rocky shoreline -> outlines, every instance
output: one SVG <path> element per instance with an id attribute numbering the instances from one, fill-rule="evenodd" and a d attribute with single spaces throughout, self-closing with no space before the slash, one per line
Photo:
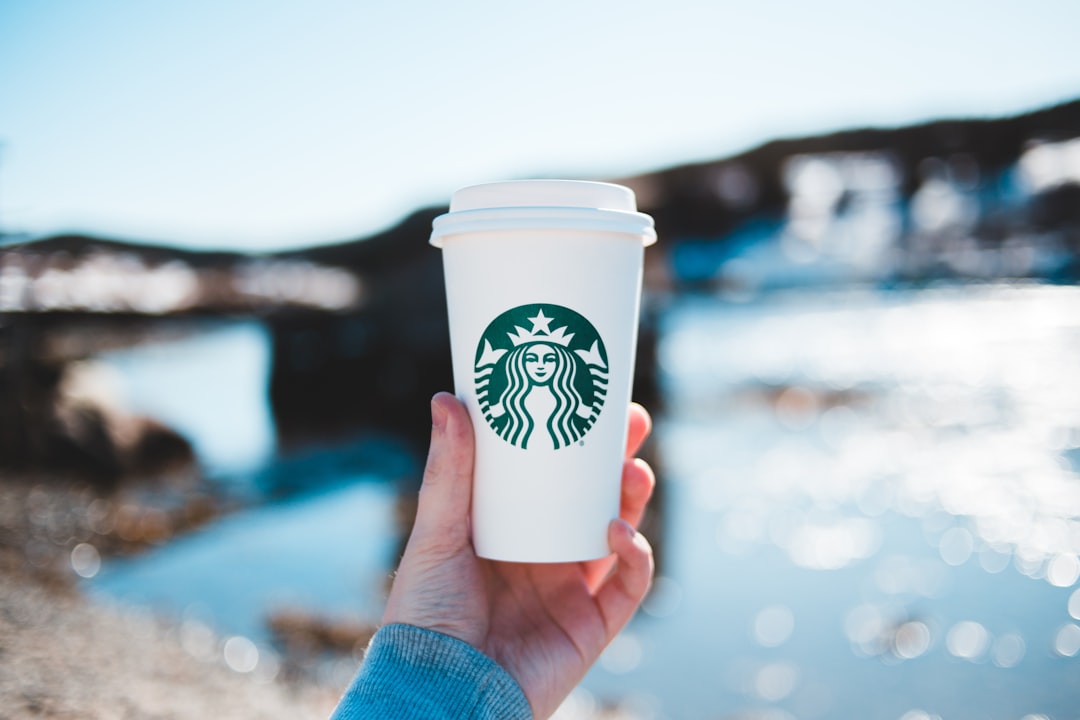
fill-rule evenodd
<path id="1" fill-rule="evenodd" d="M 286 654 L 281 660 L 257 664 L 245 657 L 246 645 L 215 636 L 206 626 L 189 626 L 132 609 L 107 606 L 86 598 L 77 587 L 78 576 L 96 561 L 95 553 L 84 548 L 111 547 L 100 511 L 100 497 L 79 481 L 55 478 L 3 477 L 0 490 L 0 718 L 150 718 L 183 720 L 209 718 L 326 718 L 349 680 L 345 670 L 357 666 L 356 654 L 345 656 L 339 664 L 342 671 L 320 677 L 297 666 L 305 658 Z M 292 618 L 292 632 L 303 632 L 302 623 Z"/>

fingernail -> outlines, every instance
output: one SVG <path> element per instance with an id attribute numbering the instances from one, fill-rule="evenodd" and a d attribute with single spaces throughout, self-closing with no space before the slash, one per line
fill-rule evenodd
<path id="1" fill-rule="evenodd" d="M 431 401 L 431 406 L 432 422 L 433 428 L 441 430 L 445 425 L 447 414 L 446 409 L 433 397 Z"/>

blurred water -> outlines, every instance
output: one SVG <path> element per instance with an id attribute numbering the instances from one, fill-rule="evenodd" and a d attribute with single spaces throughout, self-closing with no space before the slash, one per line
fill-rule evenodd
<path id="1" fill-rule="evenodd" d="M 275 431 L 268 396 L 270 368 L 269 332 L 261 323 L 254 321 L 237 321 L 213 326 L 204 332 L 181 340 L 144 345 L 108 353 L 100 359 L 118 372 L 125 403 L 134 411 L 154 417 L 180 432 L 192 443 L 201 462 L 211 474 L 240 472 L 259 467 L 272 456 L 275 445 Z"/>
<path id="2" fill-rule="evenodd" d="M 1074 287 L 981 288 L 894 293 L 793 294 L 742 306 L 695 299 L 683 302 L 666 316 L 661 355 L 669 411 L 657 428 L 667 492 L 663 573 L 645 610 L 589 677 L 574 702 L 585 708 L 626 691 L 638 716 L 684 718 L 1075 718 L 1080 704 L 1080 591 L 1075 590 L 1080 567 L 1080 372 L 1080 291 Z"/>
<path id="3" fill-rule="evenodd" d="M 106 562 L 89 586 L 97 596 L 153 608 L 169 616 L 195 620 L 226 635 L 241 635 L 267 647 L 271 638 L 265 623 L 272 612 L 298 610 L 315 612 L 330 617 L 376 621 L 381 616 L 389 567 L 394 561 L 396 529 L 394 515 L 395 488 L 377 478 L 354 477 L 352 483 L 333 490 L 237 513 L 202 531 L 174 541 L 150 553 L 125 560 Z"/>
<path id="4" fill-rule="evenodd" d="M 268 388 L 270 376 L 270 335 L 265 326 L 252 320 L 212 324 L 202 333 L 106 354 L 99 359 L 116 372 L 125 406 L 153 417 L 180 431 L 192 444 L 209 479 L 230 498 L 247 506 L 211 525 L 138 557 L 109 559 L 86 585 L 99 597 L 148 608 L 227 635 L 238 635 L 258 642 L 265 652 L 271 640 L 265 621 L 273 611 L 299 609 L 338 618 L 376 621 L 381 616 L 388 570 L 395 561 L 397 534 L 394 505 L 399 490 L 393 481 L 416 473 L 415 463 L 406 456 L 402 443 L 372 435 L 280 455 L 277 451 Z"/>
<path id="5" fill-rule="evenodd" d="M 1076 718 L 1080 701 L 1080 383 L 1080 288 L 983 286 L 898 292 L 790 293 L 738 305 L 707 299 L 680 300 L 664 317 L 660 358 L 668 406 L 657 422 L 660 481 L 666 484 L 662 570 L 644 610 L 604 656 L 563 709 L 562 717 L 586 717 L 614 701 L 630 716 L 660 718 L 857 718 L 895 720 L 990 718 Z M 136 560 L 105 565 L 94 587 L 104 594 L 207 614 L 222 631 L 263 638 L 259 625 L 271 600 L 287 596 L 328 612 L 376 612 L 383 580 L 392 567 L 392 484 L 366 480 L 286 504 L 255 508 Z"/>

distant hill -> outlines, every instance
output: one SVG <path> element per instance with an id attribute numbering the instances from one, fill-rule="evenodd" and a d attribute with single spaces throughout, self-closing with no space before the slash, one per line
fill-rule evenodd
<path id="1" fill-rule="evenodd" d="M 793 156 L 844 153 L 888 153 L 900 174 L 902 194 L 910 199 L 922 181 L 920 166 L 928 159 L 964 158 L 973 164 L 968 167 L 986 179 L 1015 165 L 1028 145 L 1034 142 L 1053 142 L 1080 137 L 1080 99 L 1013 117 L 942 120 L 897 128 L 870 128 L 847 130 L 818 136 L 771 141 L 738 155 L 620 179 L 638 191 L 640 208 L 654 216 L 662 237 L 675 238 L 706 235 L 719 236 L 738 222 L 757 214 L 782 212 L 789 196 L 783 181 L 784 166 Z M 722 187 L 724 175 L 736 166 L 755 187 L 746 196 L 735 190 L 725 197 Z"/>
<path id="2" fill-rule="evenodd" d="M 640 209 L 654 216 L 663 245 L 689 238 L 708 237 L 718 239 L 741 223 L 761 215 L 782 215 L 791 196 L 784 182 L 785 166 L 795 157 L 866 153 L 887 154 L 897 171 L 901 196 L 909 200 L 921 186 L 927 161 L 962 164 L 964 172 L 973 173 L 984 183 L 1015 166 L 1032 142 L 1055 142 L 1080 137 L 1080 99 L 1014 117 L 943 120 L 896 128 L 862 128 L 809 137 L 775 140 L 736 155 L 612 180 L 630 186 L 637 192 Z M 433 218 L 446 210 L 446 206 L 418 210 L 393 227 L 363 239 L 280 254 L 285 257 L 304 257 L 320 263 L 344 265 L 359 268 L 404 258 L 415 252 L 428 252 L 427 242 Z"/>
<path id="3" fill-rule="evenodd" d="M 896 189 L 902 203 L 910 202 L 936 165 L 953 174 L 966 174 L 985 187 L 1015 167 L 1032 143 L 1052 143 L 1080 137 L 1080 99 L 1013 117 L 943 120 L 896 128 L 863 128 L 816 136 L 772 141 L 736 155 L 613 180 L 631 186 L 638 195 L 640 209 L 654 216 L 661 241 L 652 255 L 666 256 L 682 242 L 706 240 L 722 244 L 729 233 L 755 218 L 782 218 L 792 198 L 785 176 L 794 158 L 869 155 L 885 158 L 896 174 Z M 418 210 L 393 227 L 366 237 L 298 250 L 256 255 L 263 260 L 300 261 L 349 269 L 368 282 L 386 279 L 389 269 L 414 262 L 435 263 L 438 255 L 427 244 L 432 218 L 446 210 L 445 206 Z M 150 267 L 178 259 L 196 269 L 237 267 L 251 259 L 252 255 L 230 252 L 203 252 L 77 235 L 64 235 L 0 248 L 0 261 L 13 252 L 47 255 L 62 253 L 72 260 L 93 252 L 121 253 L 139 258 Z M 1077 218 L 1064 205 L 1051 220 L 1070 226 Z M 1015 226 L 1034 221 L 1025 215 Z"/>

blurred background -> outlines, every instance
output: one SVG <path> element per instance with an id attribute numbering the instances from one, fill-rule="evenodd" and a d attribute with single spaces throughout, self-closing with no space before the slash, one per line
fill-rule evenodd
<path id="1" fill-rule="evenodd" d="M 51 4 L 0 2 L 0 645 L 0 700 L 17 717 L 325 717 L 352 675 L 376 622 L 410 521 L 429 430 L 428 398 L 452 385 L 440 256 L 426 238 L 456 187 L 533 176 L 621 181 L 656 220 L 660 242 L 648 250 L 635 396 L 657 419 L 647 452 L 661 483 L 646 528 L 658 554 L 658 578 L 642 610 L 558 713 L 560 718 L 873 719 L 1074 719 L 1080 698 L 1080 73 L 1076 2 L 749 3 L 543 3 L 192 2 L 170 5 L 110 1 Z"/>

